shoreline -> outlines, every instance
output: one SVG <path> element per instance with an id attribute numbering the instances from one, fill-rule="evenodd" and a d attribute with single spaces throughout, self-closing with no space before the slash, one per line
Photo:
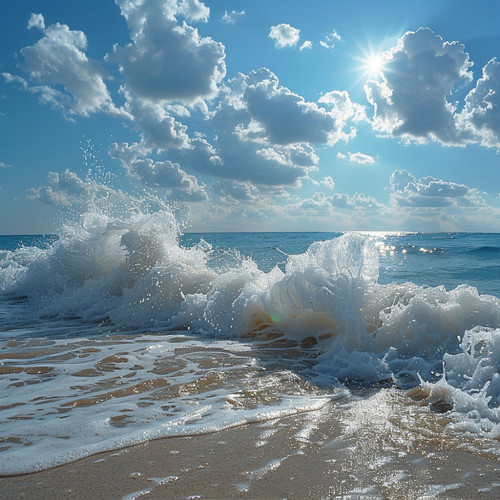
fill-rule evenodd
<path id="1" fill-rule="evenodd" d="M 458 441 L 444 430 L 445 418 L 414 402 L 397 391 L 389 389 L 377 391 L 346 406 L 332 404 L 322 409 L 264 422 L 247 424 L 210 434 L 165 438 L 130 447 L 98 454 L 48 470 L 0 478 L 0 488 L 4 499 L 34 498 L 55 500 L 65 498 L 121 499 L 130 500 L 137 498 L 337 498 L 491 498 L 500 495 L 500 457 L 456 448 Z"/>

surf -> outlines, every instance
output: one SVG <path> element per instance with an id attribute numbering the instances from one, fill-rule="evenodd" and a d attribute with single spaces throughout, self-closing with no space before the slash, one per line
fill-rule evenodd
<path id="1" fill-rule="evenodd" d="M 128 198 L 108 204 L 91 203 L 73 219 L 65 221 L 58 235 L 46 245 L 28 246 L 4 250 L 0 256 L 0 288 L 12 326 L 7 338 L 21 342 L 34 331 L 20 326 L 15 311 L 24 322 L 50 333 L 48 345 L 63 346 L 70 341 L 72 354 L 82 350 L 67 337 L 82 338 L 83 331 L 90 342 L 100 343 L 105 331 L 114 336 L 125 334 L 132 340 L 123 347 L 121 339 L 110 347 L 104 365 L 99 361 L 103 347 L 77 370 L 76 377 L 105 377 L 106 371 L 125 367 L 135 374 L 130 382 L 120 377 L 108 391 L 97 391 L 84 383 L 86 397 L 70 392 L 59 401 L 62 413 L 71 410 L 78 422 L 97 404 L 102 410 L 101 432 L 110 438 L 109 444 L 88 446 L 73 440 L 83 451 L 66 450 L 61 458 L 52 457 L 52 464 L 63 463 L 71 456 L 84 456 L 97 451 L 169 435 L 220 429 L 220 416 L 229 426 L 325 405 L 322 390 L 342 392 L 359 386 L 392 385 L 406 391 L 411 398 L 428 402 L 431 407 L 450 416 L 450 428 L 495 439 L 500 431 L 500 299 L 465 283 L 449 290 L 443 285 L 431 287 L 410 282 L 380 284 L 380 244 L 368 234 L 348 233 L 313 243 L 302 253 L 282 255 L 281 262 L 264 271 L 251 256 L 243 254 L 236 248 L 221 252 L 202 238 L 189 245 L 182 244 L 182 230 L 174 211 L 166 204 Z M 266 395 L 255 399 L 257 410 L 235 413 L 231 410 L 245 403 L 220 381 L 201 390 L 204 411 L 192 415 L 183 398 L 170 401 L 175 413 L 164 422 L 161 411 L 129 410 L 136 394 L 164 392 L 171 382 L 167 376 L 161 383 L 134 355 L 134 342 L 144 343 L 143 335 L 156 336 L 141 357 L 156 353 L 149 363 L 160 364 L 163 356 L 175 363 L 175 338 L 183 332 L 195 337 L 182 340 L 211 356 L 212 343 L 220 342 L 221 349 L 232 353 L 238 344 L 251 353 L 265 352 L 280 356 L 280 381 L 288 362 L 290 394 L 306 373 L 309 385 L 299 398 L 276 397 L 276 405 L 265 409 Z M 220 367 L 191 379 L 187 372 L 183 372 L 184 387 L 198 387 L 221 375 Z M 210 387 L 218 387 L 219 401 L 214 407 L 210 397 Z M 298 352 L 302 365 L 297 368 L 289 351 Z M 40 375 L 47 385 L 55 371 L 49 370 Z M 283 383 L 271 377 L 266 387 L 278 387 Z M 68 421 L 67 434 L 73 437 L 76 427 Z M 130 411 L 130 425 L 119 414 Z M 31 392 L 24 392 L 25 400 L 36 399 Z M 197 428 L 186 424 L 192 419 L 200 422 Z M 251 355 L 241 363 L 252 367 Z M 51 430 L 55 421 L 42 419 Z M 16 363 L 5 356 L 5 367 Z M 200 392 L 183 389 L 188 397 Z M 112 402 L 118 398 L 124 404 L 118 407 Z M 26 471 L 38 465 L 25 463 Z M 64 370 L 75 371 L 69 363 Z"/>

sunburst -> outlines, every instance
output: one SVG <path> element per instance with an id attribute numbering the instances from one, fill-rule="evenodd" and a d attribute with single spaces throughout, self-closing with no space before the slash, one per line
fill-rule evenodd
<path id="1" fill-rule="evenodd" d="M 372 77 L 377 77 L 382 75 L 384 71 L 385 67 L 385 60 L 382 54 L 373 54 L 367 57 L 363 62 L 367 76 Z"/>

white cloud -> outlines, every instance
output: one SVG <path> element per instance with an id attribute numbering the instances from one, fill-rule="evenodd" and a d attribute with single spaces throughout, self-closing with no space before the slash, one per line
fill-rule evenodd
<path id="1" fill-rule="evenodd" d="M 368 100 L 374 107 L 373 126 L 375 130 L 407 139 L 421 141 L 432 139 L 449 145 L 462 143 L 464 139 L 455 122 L 455 107 L 448 100 L 452 92 L 460 82 L 469 82 L 473 76 L 470 70 L 472 65 L 463 45 L 457 42 L 447 42 L 427 28 L 421 28 L 415 32 L 408 32 L 399 39 L 396 46 L 381 55 L 384 65 L 382 81 L 368 81 L 365 85 L 365 92 Z"/>
<path id="2" fill-rule="evenodd" d="M 43 15 L 39 14 L 32 13 L 29 20 L 27 25 L 27 29 L 30 29 L 34 27 L 39 29 L 43 31 L 44 29 L 45 31 L 45 23 Z"/>
<path id="3" fill-rule="evenodd" d="M 345 125 L 348 120 L 351 120 L 355 122 L 364 121 L 367 119 L 364 106 L 351 101 L 348 91 L 336 91 L 338 90 L 328 92 L 322 95 L 318 101 L 319 103 L 331 106 L 331 114 L 340 122 Z"/>
<path id="4" fill-rule="evenodd" d="M 124 47 L 115 45 L 112 57 L 119 65 L 124 76 L 127 88 L 134 92 L 137 96 L 155 101 L 176 101 L 191 104 L 200 98 L 211 98 L 217 93 L 219 84 L 226 74 L 224 45 L 208 37 L 201 37 L 196 29 L 184 23 L 178 24 L 176 16 L 184 15 L 193 20 L 205 20 L 209 11 L 202 8 L 203 4 L 196 1 L 178 3 L 169 1 L 163 4 L 154 0 L 116 0 L 129 27 L 132 43 Z"/>
<path id="5" fill-rule="evenodd" d="M 376 160 L 371 156 L 359 152 L 355 153 L 348 153 L 350 162 L 354 162 L 360 164 L 373 164 Z"/>
<path id="6" fill-rule="evenodd" d="M 468 186 L 431 177 L 425 177 L 417 179 L 409 172 L 405 170 L 396 170 L 392 175 L 390 180 L 391 196 L 391 219 L 393 226 L 406 230 L 417 231 L 477 231 L 479 226 L 488 231 L 495 231 L 500 215 L 500 210 L 496 207 L 487 205 L 481 192 Z"/>
<path id="7" fill-rule="evenodd" d="M 311 49 L 312 47 L 312 41 L 307 40 L 305 41 L 304 41 L 300 47 L 300 51 L 307 49 Z"/>
<path id="8" fill-rule="evenodd" d="M 335 193 L 329 196 L 325 195 L 324 193 L 318 192 L 313 195 L 310 199 L 303 200 L 300 204 L 300 209 L 307 210 L 326 210 L 331 212 L 334 209 L 354 211 L 359 210 L 377 210 L 385 208 L 372 197 L 362 193 L 356 193 L 352 196 L 342 193 Z"/>
<path id="9" fill-rule="evenodd" d="M 338 152 L 336 156 L 340 159 L 346 159 L 350 162 L 361 164 L 371 164 L 375 163 L 375 159 L 371 156 L 360 152 L 354 153 L 348 152 L 347 155 L 343 153 Z"/>
<path id="10" fill-rule="evenodd" d="M 332 177 L 331 176 L 327 176 L 321 181 L 321 184 L 325 185 L 329 190 L 333 190 L 335 185 L 335 184 Z"/>
<path id="11" fill-rule="evenodd" d="M 211 186 L 212 190 L 219 196 L 224 198 L 225 200 L 236 201 L 252 202 L 257 200 L 256 189 L 253 185 L 247 182 L 236 182 L 224 179 L 225 180 L 216 180 Z"/>
<path id="12" fill-rule="evenodd" d="M 160 185 L 160 172 L 166 176 L 167 164 L 155 162 L 135 164 L 138 159 L 143 160 L 154 149 L 162 153 L 170 165 L 177 165 L 185 175 L 195 172 L 238 183 L 252 185 L 262 193 L 269 188 L 278 189 L 273 195 L 278 195 L 284 186 L 298 187 L 302 179 L 318 168 L 319 158 L 314 149 L 314 144 L 333 144 L 340 140 L 347 140 L 353 136 L 353 128 L 347 134 L 344 130 L 349 120 L 358 121 L 365 117 L 363 107 L 351 102 L 347 92 L 332 91 L 319 99 L 328 109 L 305 99 L 279 84 L 277 77 L 265 67 L 246 75 L 240 74 L 225 84 L 221 98 L 213 112 L 204 112 L 211 142 L 203 135 L 188 136 L 187 127 L 174 118 L 171 113 L 189 117 L 189 109 L 176 103 L 140 97 L 130 89 L 122 90 L 126 100 L 125 110 L 132 116 L 142 138 L 139 143 L 112 149 L 109 154 L 128 165 L 128 172 L 147 185 Z M 174 174 L 171 166 L 168 173 Z M 332 184 L 326 180 L 328 188 Z"/>
<path id="13" fill-rule="evenodd" d="M 290 144 L 298 142 L 307 142 L 319 144 L 333 144 L 341 138 L 342 134 L 334 112 L 329 112 L 315 103 L 307 101 L 301 96 L 280 85 L 277 77 L 269 70 L 264 67 L 259 70 L 251 72 L 248 76 L 239 76 L 240 84 L 245 89 L 241 97 L 251 116 L 263 128 L 255 134 L 275 144 Z"/>
<path id="14" fill-rule="evenodd" d="M 380 209 L 384 206 L 378 203 L 376 199 L 372 197 L 362 193 L 355 193 L 354 195 L 350 196 L 346 194 L 334 194 L 330 197 L 331 203 L 333 207 L 347 209 L 352 210 L 361 209 L 365 210 L 370 209 Z"/>
<path id="15" fill-rule="evenodd" d="M 62 111 L 67 119 L 74 120 L 67 113 L 76 114 L 73 108 L 73 103 L 70 95 L 64 92 L 55 89 L 47 85 L 32 85 L 24 78 L 8 73 L 1 73 L 8 84 L 16 84 L 20 86 L 22 90 L 26 91 L 39 96 L 40 102 L 51 106 Z"/>
<path id="16" fill-rule="evenodd" d="M 299 179 L 308 175 L 309 170 L 316 168 L 315 164 L 317 158 L 312 147 L 307 144 L 273 145 L 262 141 L 261 137 L 253 138 L 249 137 L 245 134 L 237 133 L 242 122 L 247 125 L 250 121 L 251 117 L 246 109 L 236 109 L 226 101 L 218 110 L 210 121 L 217 137 L 215 144 L 217 157 L 221 159 L 219 163 L 211 164 L 207 161 L 193 165 L 194 168 L 201 168 L 215 176 L 240 181 L 249 181 L 256 184 L 273 186 L 290 185 L 296 185 Z M 210 150 L 208 154 L 214 155 Z"/>
<path id="17" fill-rule="evenodd" d="M 177 163 L 173 163 L 167 160 L 154 162 L 151 158 L 145 158 L 143 159 L 138 159 L 126 165 L 129 175 L 130 175 L 140 180 L 145 185 L 152 187 L 180 188 L 187 189 L 191 189 L 197 186 L 196 177 L 187 175 Z"/>
<path id="18" fill-rule="evenodd" d="M 177 13 L 183 15 L 187 19 L 191 21 L 198 21 L 207 22 L 210 14 L 210 9 L 203 3 L 198 0 L 183 0 L 178 2 L 177 1 L 173 3 L 173 8 L 177 7 Z"/>
<path id="19" fill-rule="evenodd" d="M 295 28 L 290 25 L 285 23 L 281 23 L 281 24 L 270 27 L 269 38 L 273 39 L 276 47 L 278 48 L 291 47 L 297 45 L 300 37 L 300 30 Z"/>
<path id="20" fill-rule="evenodd" d="M 262 68 L 247 75 L 239 74 L 225 84 L 223 96 L 216 109 L 206 123 L 213 129 L 213 146 L 205 142 L 189 141 L 193 148 L 189 150 L 179 150 L 171 160 L 178 162 L 186 169 L 240 182 L 251 182 L 258 185 L 260 190 L 264 186 L 298 186 L 301 179 L 307 177 L 309 172 L 317 169 L 319 158 L 314 149 L 314 144 L 332 144 L 349 136 L 342 128 L 349 116 L 354 116 L 354 111 L 341 111 L 335 100 L 328 102 L 329 110 L 305 99 L 279 84 L 277 77 L 268 69 Z M 345 92 L 339 100 L 345 105 L 349 96 Z"/>
<path id="21" fill-rule="evenodd" d="M 330 49 L 334 48 L 336 44 L 342 41 L 342 37 L 335 31 L 337 30 L 333 30 L 333 32 L 327 35 L 324 40 L 320 41 L 320 45 L 325 48 Z"/>
<path id="22" fill-rule="evenodd" d="M 5 163 L 0 161 L 0 168 L 12 168 L 12 165 Z"/>
<path id="23" fill-rule="evenodd" d="M 194 22 L 200 21 L 207 22 L 210 14 L 210 9 L 198 0 L 163 0 L 159 1 L 155 0 L 114 0 L 120 8 L 123 15 L 128 19 L 135 18 L 133 24 L 135 28 L 142 29 L 148 21 L 143 15 L 144 9 L 148 9 L 151 5 L 146 5 L 156 3 L 159 8 L 156 12 L 162 16 L 160 17 L 172 21 L 176 21 L 178 17 L 183 17 L 188 20 Z"/>
<path id="24" fill-rule="evenodd" d="M 85 53 L 87 46 L 87 40 L 84 32 L 71 30 L 67 25 L 57 23 L 46 28 L 42 14 L 32 14 L 28 23 L 28 28 L 37 28 L 41 30 L 44 36 L 33 45 L 21 49 L 21 54 L 25 57 L 20 67 L 30 75 L 30 79 L 44 85 L 35 87 L 20 77 L 4 74 L 7 81 L 19 83 L 24 89 L 34 93 L 39 93 L 43 102 L 49 103 L 72 114 L 88 115 L 95 112 L 100 111 L 116 114 L 123 114 L 113 104 L 104 80 L 108 75 L 99 62 L 88 58 Z M 64 86 L 64 91 L 54 89 L 51 85 L 60 85 Z"/>
<path id="25" fill-rule="evenodd" d="M 271 160 L 283 165 L 294 165 L 304 167 L 315 167 L 319 162 L 319 158 L 315 153 L 314 149 L 309 144 L 291 144 L 293 145 L 284 146 L 276 145 L 272 147 L 260 149 L 256 151 L 256 154 L 266 159 Z"/>
<path id="26" fill-rule="evenodd" d="M 108 203 L 118 200 L 122 201 L 130 199 L 124 193 L 119 190 L 114 190 L 94 181 L 85 181 L 79 178 L 77 174 L 67 169 L 62 174 L 51 172 L 48 174 L 49 186 L 42 186 L 30 189 L 27 195 L 28 199 L 34 199 L 46 204 L 52 205 L 67 206 L 78 204 L 84 204 L 95 201 L 99 198 Z"/>
<path id="27" fill-rule="evenodd" d="M 320 159 L 318 155 L 316 155 L 314 148 L 310 144 L 306 143 L 302 143 L 300 144 L 292 144 L 286 147 L 274 146 L 279 151 L 283 151 L 289 161 L 296 165 L 306 167 L 318 166 Z"/>
<path id="28" fill-rule="evenodd" d="M 72 205 L 69 198 L 66 194 L 53 189 L 51 186 L 41 186 L 38 188 L 32 188 L 28 191 L 27 198 L 37 200 L 45 204 L 51 205 L 66 206 Z"/>
<path id="29" fill-rule="evenodd" d="M 224 23 L 230 24 L 234 24 L 238 19 L 242 18 L 245 14 L 245 10 L 240 11 L 232 10 L 229 14 L 227 10 L 225 10 L 225 12 L 222 18 L 221 18 Z"/>
<path id="30" fill-rule="evenodd" d="M 405 170 L 395 170 L 391 176 L 390 183 L 392 192 L 391 199 L 393 206 L 400 207 L 436 208 L 453 207 L 480 207 L 485 205 L 484 201 L 478 191 L 461 184 L 446 181 L 431 177 L 424 177 L 417 180 L 412 174 Z"/>
<path id="31" fill-rule="evenodd" d="M 402 192 L 408 184 L 415 182 L 415 177 L 411 173 L 406 170 L 395 170 L 391 176 L 390 180 L 390 184 L 393 191 Z"/>
<path id="32" fill-rule="evenodd" d="M 475 87 L 470 91 L 465 100 L 466 104 L 459 118 L 462 127 L 472 134 L 473 140 L 477 141 L 487 146 L 500 148 L 500 63 L 495 57 L 487 63 L 482 72 L 482 76 L 477 82 Z"/>
<path id="33" fill-rule="evenodd" d="M 196 177 L 188 174 L 181 168 L 179 164 L 168 160 L 162 161 L 155 161 L 146 157 L 147 151 L 139 144 L 131 144 L 125 143 L 119 144 L 115 143 L 110 148 L 109 153 L 112 158 L 118 159 L 129 176 L 137 181 L 141 184 L 153 188 L 162 188 L 170 190 L 168 197 L 171 200 L 182 201 L 205 201 L 207 197 L 204 186 L 199 185 Z"/>
<path id="34" fill-rule="evenodd" d="M 150 149 L 168 150 L 174 148 L 189 148 L 189 138 L 187 134 L 187 127 L 172 117 L 167 110 L 168 106 L 142 99 L 129 92 L 125 92 L 127 103 L 125 109 L 133 116 L 135 125 L 141 132 L 143 146 Z"/>

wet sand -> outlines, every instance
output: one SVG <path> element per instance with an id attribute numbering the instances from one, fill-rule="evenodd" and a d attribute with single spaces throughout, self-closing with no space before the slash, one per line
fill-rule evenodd
<path id="1" fill-rule="evenodd" d="M 2 499 L 40 498 L 60 499 L 67 498 L 117 499 L 149 498 L 155 499 L 234 498 L 371 498 L 406 499 L 429 498 L 500 498 L 500 459 L 496 456 L 478 451 L 466 451 L 471 446 L 465 441 L 456 439 L 444 430 L 447 418 L 415 402 L 411 402 L 399 391 L 385 389 L 374 391 L 346 404 L 333 402 L 322 409 L 272 421 L 250 424 L 211 434 L 163 439 L 116 451 L 93 456 L 51 470 L 20 476 L 0 478 L 0 489 Z"/>

